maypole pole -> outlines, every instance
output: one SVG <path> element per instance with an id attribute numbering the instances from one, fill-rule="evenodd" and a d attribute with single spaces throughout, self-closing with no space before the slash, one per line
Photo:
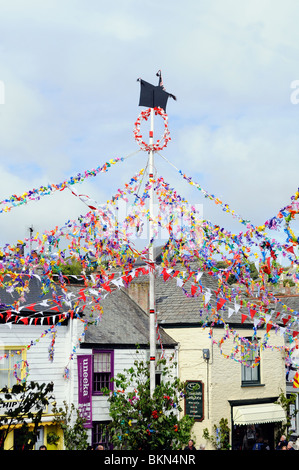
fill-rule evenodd
<path id="1" fill-rule="evenodd" d="M 156 350 L 155 320 L 155 285 L 154 262 L 154 156 L 153 143 L 154 121 L 154 109 L 151 107 L 149 142 L 150 147 L 149 156 L 149 162 L 148 166 L 149 170 L 149 179 L 150 183 L 149 198 L 149 260 L 150 264 L 149 277 L 149 328 L 150 332 L 149 336 L 150 342 L 150 395 L 152 398 L 155 387 L 155 372 Z"/>
<path id="2" fill-rule="evenodd" d="M 161 71 L 158 71 L 157 76 L 159 76 L 159 85 L 155 86 L 139 78 L 141 87 L 140 94 L 139 106 L 144 106 L 148 108 L 147 111 L 143 112 L 136 122 L 134 132 L 136 140 L 142 149 L 147 151 L 149 156 L 148 162 L 150 187 L 149 192 L 149 263 L 150 267 L 149 278 L 149 330 L 150 352 L 150 396 L 152 397 L 155 389 L 156 347 L 155 306 L 155 294 L 154 239 L 154 152 L 160 150 L 165 147 L 170 139 L 167 123 L 166 105 L 169 96 L 176 100 L 175 96 L 165 91 L 162 80 Z M 155 144 L 153 143 L 154 125 L 154 114 L 160 114 L 164 120 L 165 130 L 162 139 Z M 142 139 L 140 132 L 140 124 L 142 119 L 148 119 L 150 114 L 150 121 L 149 142 L 148 146 Z"/>

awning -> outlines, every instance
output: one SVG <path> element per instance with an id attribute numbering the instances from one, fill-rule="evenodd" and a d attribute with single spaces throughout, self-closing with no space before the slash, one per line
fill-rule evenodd
<path id="1" fill-rule="evenodd" d="M 282 407 L 278 404 L 272 403 L 267 404 L 259 404 L 233 407 L 233 420 L 235 425 L 239 425 L 258 424 L 284 421 L 286 418 L 285 412 Z"/>

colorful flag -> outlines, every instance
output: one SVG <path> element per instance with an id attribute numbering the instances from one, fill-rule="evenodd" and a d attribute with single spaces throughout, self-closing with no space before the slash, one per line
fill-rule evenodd
<path id="1" fill-rule="evenodd" d="M 293 382 L 293 388 L 299 388 L 299 372 L 297 371 L 294 377 Z"/>

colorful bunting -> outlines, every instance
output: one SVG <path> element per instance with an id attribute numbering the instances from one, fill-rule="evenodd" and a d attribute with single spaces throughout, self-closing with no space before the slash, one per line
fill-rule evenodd
<path id="1" fill-rule="evenodd" d="M 0 288 L 18 294 L 18 300 L 12 305 L 1 305 L 0 318 L 11 326 L 15 323 L 30 325 L 40 322 L 50 327 L 43 333 L 52 337 L 48 358 L 53 361 L 57 325 L 66 319 L 64 314 L 59 316 L 58 302 L 69 306 L 68 318 L 79 318 L 77 313 L 79 306 L 83 311 L 88 303 L 99 312 L 98 319 L 86 321 L 85 328 L 102 317 L 101 300 L 115 289 L 128 287 L 137 276 L 147 275 L 152 269 L 167 282 L 174 280 L 187 296 L 198 297 L 201 307 L 207 314 L 204 324 L 221 322 L 225 329 L 225 335 L 219 345 L 221 352 L 226 339 L 231 335 L 238 336 L 225 322 L 221 314 L 227 308 L 229 320 L 232 316 L 235 322 L 241 308 L 241 323 L 250 322 L 255 332 L 258 325 L 265 325 L 264 347 L 268 347 L 268 333 L 273 330 L 285 335 L 297 336 L 298 313 L 285 305 L 277 289 L 282 283 L 285 272 L 297 289 L 299 280 L 297 252 L 298 240 L 290 225 L 297 215 L 299 208 L 298 191 L 291 199 L 291 203 L 279 211 L 277 216 L 268 220 L 263 226 L 257 227 L 240 216 L 226 204 L 181 172 L 182 177 L 225 211 L 231 213 L 247 230 L 236 235 L 206 220 L 160 176 L 143 182 L 144 168 L 139 172 L 105 204 L 100 205 L 86 195 L 80 194 L 69 187 L 85 179 L 107 171 L 110 166 L 125 159 L 112 159 L 101 167 L 58 184 L 30 191 L 21 196 L 13 196 L 0 202 L 4 207 L 0 212 L 5 212 L 16 206 L 50 193 L 67 188 L 88 207 L 89 212 L 74 221 L 69 220 L 62 226 L 11 245 L 0 246 Z M 134 242 L 137 236 L 140 240 L 149 217 L 147 202 L 152 187 L 159 206 L 154 218 L 154 240 L 162 229 L 168 241 L 164 248 L 160 266 L 148 261 L 149 247 L 153 240 L 142 249 L 136 250 Z M 53 291 L 53 306 L 50 300 L 43 301 L 48 315 L 38 319 L 35 310 L 36 304 L 19 306 L 26 298 L 29 279 L 34 276 L 39 278 L 44 292 Z M 67 287 L 69 279 L 62 271 L 71 261 L 75 261 L 82 266 L 81 286 L 77 297 L 70 298 Z M 266 236 L 266 230 L 278 230 L 282 227 L 286 236 L 285 242 L 281 243 Z M 215 278 L 219 287 L 215 292 L 210 291 L 202 282 L 203 272 Z M 134 199 L 121 219 L 119 212 L 119 201 L 129 202 L 129 197 Z M 290 264 L 289 271 L 285 270 L 276 262 L 280 254 Z M 148 112 L 137 121 L 136 139 L 141 138 L 138 125 L 149 117 Z M 237 360 L 240 344 L 229 357 Z M 26 255 L 19 249 L 22 244 L 27 251 L 32 245 L 32 252 Z M 273 317 L 269 304 L 280 307 Z M 253 264 L 258 271 L 255 280 L 251 274 Z M 64 296 L 59 299 L 56 294 L 58 285 Z M 152 150 L 159 151 L 161 147 L 160 141 Z M 169 139 L 168 132 L 164 140 L 164 147 Z M 145 264 L 141 267 L 136 263 L 141 260 Z M 192 269 L 195 262 L 200 269 Z M 280 316 L 283 325 L 277 323 Z M 226 304 L 232 302 L 234 309 Z M 22 314 L 25 307 L 27 315 Z M 248 314 L 243 312 L 246 306 Z"/>

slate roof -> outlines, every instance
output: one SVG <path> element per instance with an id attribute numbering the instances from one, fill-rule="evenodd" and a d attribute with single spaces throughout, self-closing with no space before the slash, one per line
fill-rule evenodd
<path id="1" fill-rule="evenodd" d="M 97 325 L 89 325 L 84 338 L 85 344 L 108 345 L 134 347 L 149 344 L 149 315 L 131 299 L 124 289 L 116 289 L 102 300 L 103 313 Z M 40 324 L 42 319 L 55 316 L 59 317 L 60 314 L 69 312 L 72 306 L 65 303 L 65 295 L 58 284 L 55 284 L 55 291 L 50 284 L 44 293 L 40 279 L 36 276 L 29 278 L 21 276 L 15 279 L 14 284 L 10 289 L 11 279 L 8 275 L 6 281 L 7 288 L 0 288 L 0 320 L 7 321 L 7 305 L 13 313 L 8 321 L 19 321 L 23 317 L 40 320 L 36 324 Z M 75 282 L 73 278 L 67 288 L 71 300 L 77 299 L 80 290 L 84 287 L 81 282 Z M 163 329 L 159 328 L 162 343 L 164 347 L 174 347 L 176 343 Z M 19 293 L 16 288 L 24 285 L 26 279 L 29 283 L 23 294 L 24 299 L 19 302 L 19 311 L 16 315 L 13 303 L 19 299 Z M 91 306 L 88 301 L 82 315 L 90 320 L 92 313 Z M 53 301 L 53 293 L 58 302 Z M 60 305 L 58 300 L 62 301 Z"/>
<path id="2" fill-rule="evenodd" d="M 46 300 L 51 301 L 53 300 L 53 294 L 57 292 L 58 297 L 63 295 L 59 285 L 55 286 L 55 291 L 51 285 L 47 286 L 47 291 L 43 291 L 41 281 L 36 277 L 31 277 L 31 278 L 21 275 L 17 278 L 13 280 L 9 275 L 5 276 L 3 282 L 7 284 L 7 288 L 0 288 L 0 304 L 11 305 L 20 298 L 20 294 L 17 289 L 25 287 L 25 282 L 29 280 L 28 289 L 23 290 L 24 298 L 19 304 L 23 309 L 35 303 L 35 311 L 44 311 L 45 307 L 39 303 L 41 303 Z M 61 309 L 61 311 L 67 311 L 66 307 Z M 53 302 L 50 306 L 50 301 L 48 306 L 53 307 Z"/>
<path id="3" fill-rule="evenodd" d="M 55 288 L 49 284 L 46 289 L 43 288 L 42 283 L 39 277 L 35 276 L 30 277 L 22 275 L 17 276 L 13 279 L 7 275 L 3 280 L 7 288 L 0 288 L 0 321 L 18 321 L 23 317 L 38 319 L 57 316 L 57 320 L 60 315 L 68 312 L 71 307 L 64 302 L 65 295 L 58 284 L 55 284 Z M 18 300 L 18 307 L 16 310 L 16 303 Z"/>
<path id="4" fill-rule="evenodd" d="M 186 296 L 182 288 L 177 286 L 177 279 L 169 279 L 165 282 L 162 276 L 158 276 L 155 280 L 155 289 L 156 309 L 159 323 L 176 324 L 192 323 L 197 324 L 201 321 L 202 317 L 200 310 L 200 305 L 202 302 L 202 296 L 198 297 L 190 297 Z M 191 283 L 188 281 L 184 286 L 185 291 L 190 293 Z M 211 283 L 208 284 L 211 288 Z"/>
<path id="5" fill-rule="evenodd" d="M 204 307 L 203 294 L 191 296 L 191 281 L 186 282 L 183 287 L 177 286 L 177 278 L 170 278 L 164 282 L 163 275 L 155 277 L 155 287 L 156 309 L 159 323 L 163 326 L 183 326 L 200 325 L 204 323 L 211 324 L 211 309 Z M 292 330 L 299 329 L 299 323 L 293 320 L 299 317 L 299 295 L 276 294 L 279 301 L 275 306 L 274 302 L 269 304 L 268 308 L 273 309 L 274 313 L 272 320 L 279 326 L 290 326 Z M 258 299 L 254 297 L 249 298 L 243 295 L 243 299 L 247 301 L 248 305 L 240 308 L 238 312 L 229 316 L 229 308 L 235 310 L 235 301 L 226 300 L 225 304 L 218 312 L 223 320 L 233 328 L 238 327 L 245 327 L 252 326 L 253 322 L 249 312 L 249 305 L 258 305 Z M 204 295 L 209 289 L 212 294 L 209 305 L 216 309 L 217 297 L 215 293 L 218 288 L 218 279 L 203 271 L 200 281 Z M 291 312 L 291 320 L 287 323 L 283 322 Z M 181 266 L 173 268 L 176 269 L 184 270 Z M 218 298 L 224 297 L 221 292 Z M 219 321 L 218 326 L 224 325 Z M 231 291 L 235 288 L 232 284 Z M 242 314 L 247 316 L 245 320 Z M 194 272 L 197 267 L 193 266 Z M 275 317 L 279 311 L 280 315 Z M 287 308 L 292 309 L 289 312 Z"/>
<path id="6" fill-rule="evenodd" d="M 149 346 L 149 316 L 143 309 L 139 307 L 135 301 L 131 299 L 125 290 L 121 289 L 116 289 L 105 297 L 101 302 L 103 309 L 103 313 L 100 320 L 97 325 L 90 325 L 87 330 L 84 340 L 85 344 L 92 344 L 101 346 L 108 345 L 113 345 L 116 347 L 125 346 L 134 348 L 136 345 L 145 346 Z M 177 343 L 160 327 L 161 341 L 164 347 L 174 347 Z M 85 318 L 88 318 L 90 313 L 89 311 L 90 307 L 87 306 L 84 311 Z"/>

